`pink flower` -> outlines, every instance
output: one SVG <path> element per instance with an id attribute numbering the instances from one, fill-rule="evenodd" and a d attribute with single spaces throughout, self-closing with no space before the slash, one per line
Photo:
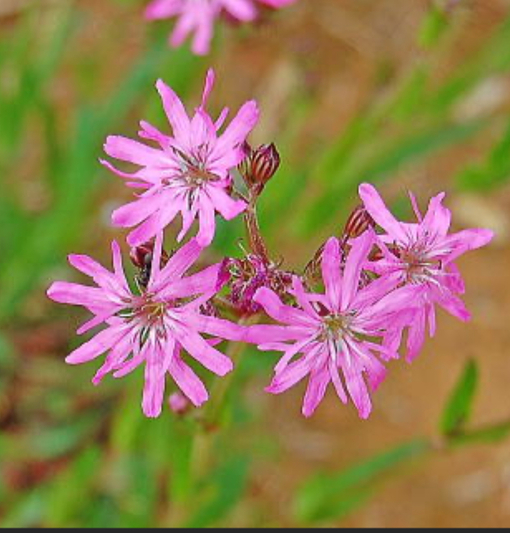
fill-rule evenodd
<path id="1" fill-rule="evenodd" d="M 153 0 L 147 7 L 145 14 L 147 19 L 153 20 L 179 17 L 170 39 L 171 46 L 176 47 L 180 46 L 189 35 L 193 33 L 192 50 L 196 55 L 206 55 L 209 51 L 213 33 L 215 20 L 223 13 L 242 22 L 250 22 L 257 18 L 258 12 L 256 5 L 257 2 L 270 8 L 277 9 L 295 2 L 295 0 Z"/>
<path id="2" fill-rule="evenodd" d="M 179 415 L 185 414 L 188 410 L 190 406 L 189 400 L 183 394 L 179 392 L 174 392 L 176 393 L 171 394 L 168 400 L 169 408 L 175 413 Z"/>
<path id="3" fill-rule="evenodd" d="M 382 255 L 381 259 L 371 264 L 371 269 L 383 276 L 397 276 L 400 283 L 410 287 L 410 304 L 415 307 L 418 301 L 420 304 L 410 325 L 407 343 L 408 350 L 407 357 L 411 361 L 419 352 L 423 344 L 428 323 L 430 336 L 434 335 L 436 325 L 435 304 L 439 305 L 454 316 L 464 321 L 469 320 L 470 315 L 459 296 L 465 292 L 465 286 L 459 271 L 454 262 L 461 254 L 485 245 L 491 241 L 494 232 L 486 229 L 469 229 L 450 234 L 451 212 L 441 204 L 446 194 L 442 193 L 431 198 L 426 215 L 422 216 L 412 195 L 411 199 L 418 223 L 408 223 L 397 221 L 390 212 L 374 187 L 366 183 L 359 186 L 359 194 L 368 212 L 373 219 L 385 232 L 379 239 L 379 245 Z M 393 330 L 394 339 L 387 339 L 395 344 L 399 344 L 403 328 Z"/>
<path id="4" fill-rule="evenodd" d="M 111 217 L 115 225 L 126 227 L 139 226 L 128 235 L 128 243 L 133 246 L 145 243 L 161 231 L 181 212 L 183 220 L 182 230 L 178 236 L 179 242 L 183 239 L 193 222 L 198 216 L 200 229 L 197 238 L 200 245 L 208 246 L 215 235 L 215 213 L 219 212 L 225 219 L 230 220 L 239 215 L 246 207 L 245 202 L 233 199 L 229 193 L 232 183 L 231 172 L 244 157 L 242 146 L 247 136 L 257 123 L 259 114 L 256 102 L 250 101 L 244 104 L 230 124 L 219 136 L 218 133 L 225 121 L 229 109 L 224 109 L 215 123 L 204 109 L 214 82 L 214 72 L 209 70 L 207 76 L 201 104 L 190 119 L 181 101 L 171 88 L 158 80 L 157 85 L 174 136 L 167 136 L 146 122 L 141 122 L 140 137 L 153 141 L 159 146 L 155 148 L 118 135 L 108 137 L 105 146 L 106 153 L 111 157 L 137 165 L 141 169 L 131 174 L 120 171 L 105 160 L 101 162 L 117 174 L 128 179 L 127 186 L 144 189 L 136 200 L 117 209 Z"/>
<path id="5" fill-rule="evenodd" d="M 275 292 L 266 288 L 259 289 L 254 298 L 264 309 L 267 314 L 282 325 L 261 325 L 249 327 L 245 340 L 258 344 L 260 349 L 281 351 L 285 353 L 275 368 L 275 375 L 267 391 L 276 394 L 284 392 L 308 375 L 309 379 L 302 410 L 305 416 L 311 416 L 323 397 L 328 385 L 332 382 L 341 401 L 347 403 L 349 395 L 355 405 L 361 418 L 367 418 L 371 411 L 371 401 L 365 378 L 371 390 L 375 391 L 385 376 L 385 368 L 380 359 L 388 360 L 397 356 L 376 341 L 399 320 L 400 304 L 407 289 L 394 291 L 395 281 L 388 278 L 381 278 L 360 289 L 360 274 L 376 238 L 372 231 L 368 231 L 354 241 L 342 274 L 340 246 L 337 238 L 330 238 L 325 245 L 321 265 L 325 294 L 306 293 L 299 277 L 294 278 L 293 291 L 300 308 L 284 305 Z"/>
<path id="6" fill-rule="evenodd" d="M 73 364 L 86 363 L 107 352 L 106 360 L 92 380 L 96 385 L 110 372 L 116 377 L 122 377 L 145 363 L 145 384 L 143 394 L 143 411 L 147 417 L 157 417 L 161 412 L 164 394 L 166 374 L 170 374 L 178 386 L 194 405 L 199 406 L 209 398 L 204 384 L 182 357 L 183 349 L 210 371 L 221 377 L 232 370 L 232 361 L 212 346 L 217 339 L 203 339 L 202 334 L 210 334 L 217 338 L 240 339 L 241 333 L 237 326 L 225 320 L 203 315 L 200 310 L 201 305 L 215 295 L 219 265 L 214 265 L 190 276 L 183 276 L 198 258 L 202 249 L 194 238 L 170 258 L 164 267 L 160 267 L 163 234 L 158 234 L 147 288 L 138 294 L 132 293 L 125 276 L 119 247 L 116 241 L 112 243 L 113 273 L 86 255 L 69 255 L 70 264 L 93 279 L 97 287 L 65 282 L 54 282 L 48 290 L 48 296 L 56 302 L 83 306 L 93 313 L 94 317 L 79 328 L 79 335 L 103 323 L 106 327 L 67 356 L 66 362 Z"/>

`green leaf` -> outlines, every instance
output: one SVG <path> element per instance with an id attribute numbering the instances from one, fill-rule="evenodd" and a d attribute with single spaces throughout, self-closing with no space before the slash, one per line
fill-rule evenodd
<path id="1" fill-rule="evenodd" d="M 478 369 L 475 361 L 471 360 L 467 362 L 460 380 L 455 387 L 447 404 L 443 412 L 441 423 L 441 433 L 448 437 L 461 433 L 471 414 L 472 406 L 478 383 Z"/>
<path id="2" fill-rule="evenodd" d="M 490 444 L 499 442 L 507 438 L 510 433 L 510 420 L 497 424 L 466 432 L 462 434 L 451 438 L 449 442 L 450 445 L 457 446 L 471 444 L 478 444 L 483 443 Z"/>
<path id="3" fill-rule="evenodd" d="M 78 417 L 74 421 L 54 427 L 42 426 L 37 426 L 32 428 L 23 435 L 23 439 L 19 438 L 11 444 L 20 447 L 18 453 L 22 452 L 26 454 L 25 456 L 39 460 L 48 460 L 63 456 L 76 448 L 98 429 L 98 425 L 102 417 L 102 413 L 92 412 L 86 415 Z M 13 455 L 17 450 L 12 450 Z"/>
<path id="4" fill-rule="evenodd" d="M 202 528 L 210 526 L 216 523 L 227 516 L 232 510 L 241 498 L 245 488 L 248 470 L 248 461 L 246 458 L 236 457 L 220 467 L 207 483 L 207 489 L 212 493 L 204 504 L 200 506 L 195 514 L 187 523 L 185 527 L 194 528 Z"/>
<path id="5" fill-rule="evenodd" d="M 192 460 L 193 438 L 197 428 L 191 421 L 187 420 L 174 419 L 171 423 L 171 432 L 172 436 L 169 446 L 170 454 L 171 470 L 169 478 L 169 492 L 172 502 L 178 502 L 185 501 L 192 489 Z"/>
<path id="6" fill-rule="evenodd" d="M 85 507 L 89 498 L 90 493 L 93 488 L 93 484 L 97 477 L 98 469 L 101 459 L 101 453 L 98 447 L 90 447 L 81 453 L 57 478 L 49 489 L 47 505 L 45 512 L 45 524 L 51 527 L 60 527 L 72 525 L 72 519 L 77 516 L 81 509 Z"/>
<path id="7" fill-rule="evenodd" d="M 6 514 L 1 520 L 0 524 L 2 528 L 21 528 L 34 527 L 38 525 L 45 511 L 47 494 L 44 487 L 38 487 L 30 491 L 22 493 L 13 505 L 10 506 Z"/>
<path id="8" fill-rule="evenodd" d="M 371 496 L 374 489 L 374 484 L 381 475 L 389 472 L 400 464 L 419 456 L 430 449 L 429 442 L 422 440 L 418 440 L 397 447 L 391 450 L 375 456 L 338 474 L 319 474 L 312 477 L 299 489 L 294 502 L 294 515 L 298 521 L 306 523 L 321 522 L 327 520 L 342 518 L 362 504 Z"/>
<path id="9" fill-rule="evenodd" d="M 469 190 L 485 190 L 501 184 L 510 178 L 510 157 L 507 156 L 510 152 L 510 123 L 508 123 L 506 129 L 498 142 L 490 148 L 485 160 L 480 163 L 470 163 L 466 168 L 462 169 L 456 178 L 457 182 L 461 188 Z"/>
<path id="10" fill-rule="evenodd" d="M 446 12 L 438 5 L 434 3 L 431 7 L 426 16 L 420 29 L 418 39 L 420 45 L 425 48 L 430 48 L 437 44 L 447 28 L 449 21 Z"/>

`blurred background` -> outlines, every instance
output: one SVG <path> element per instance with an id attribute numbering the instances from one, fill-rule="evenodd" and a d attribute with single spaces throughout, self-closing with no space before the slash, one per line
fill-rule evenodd
<path id="1" fill-rule="evenodd" d="M 0 0 L 0 526 L 112 527 L 173 526 L 294 526 L 419 527 L 504 526 L 510 524 L 510 360 L 509 356 L 510 268 L 510 0 L 301 0 L 251 26 L 218 25 L 212 55 L 196 59 L 186 47 L 173 51 L 165 44 L 172 22 L 145 23 L 142 0 Z M 68 252 L 88 253 L 108 263 L 110 240 L 125 236 L 109 226 L 110 212 L 130 197 L 120 180 L 101 167 L 102 143 L 108 133 L 134 136 L 141 117 L 167 129 L 154 84 L 160 76 L 180 93 L 190 110 L 199 100 L 203 77 L 209 65 L 218 71 L 210 108 L 216 113 L 226 104 L 233 109 L 252 97 L 259 101 L 263 119 L 251 138 L 254 144 L 276 142 L 284 162 L 259 203 L 261 223 L 275 257 L 281 257 L 289 269 L 301 269 L 328 235 L 341 231 L 361 181 L 375 182 L 398 214 L 411 217 L 406 194 L 412 188 L 424 208 L 430 195 L 445 190 L 456 229 L 481 226 L 497 231 L 492 246 L 462 258 L 460 265 L 468 286 L 466 300 L 474 319 L 466 325 L 440 312 L 438 333 L 414 364 L 392 363 L 370 419 L 360 422 L 354 408 L 341 405 L 331 391 L 312 419 L 306 421 L 300 414 L 303 386 L 277 397 L 263 393 L 277 355 L 246 350 L 242 356 L 225 402 L 217 408 L 218 427 L 194 440 L 200 425 L 200 411 L 179 418 L 167 408 L 158 421 L 144 420 L 140 407 L 143 371 L 119 381 L 108 379 L 97 389 L 89 383 L 97 364 L 66 367 L 63 357 L 80 342 L 73 333 L 86 313 L 49 302 L 44 291 L 54 279 L 86 281 L 66 265 Z M 242 220 L 220 225 L 219 235 L 208 261 L 239 254 Z"/>

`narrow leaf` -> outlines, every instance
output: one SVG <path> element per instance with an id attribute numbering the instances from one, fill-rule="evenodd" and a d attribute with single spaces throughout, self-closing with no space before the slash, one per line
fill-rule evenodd
<path id="1" fill-rule="evenodd" d="M 315 475 L 305 483 L 297 493 L 294 504 L 294 512 L 297 519 L 301 522 L 310 523 L 343 517 L 356 508 L 370 497 L 374 488 L 374 482 L 382 475 L 403 463 L 422 454 L 429 449 L 429 445 L 426 441 L 421 440 L 408 443 L 372 457 L 335 475 L 323 474 Z"/>
<path id="2" fill-rule="evenodd" d="M 466 365 L 459 381 L 454 389 L 443 413 L 441 421 L 441 433 L 446 436 L 451 436 L 461 433 L 471 414 L 472 406 L 478 382 L 478 370 L 475 361 L 470 360 Z"/>

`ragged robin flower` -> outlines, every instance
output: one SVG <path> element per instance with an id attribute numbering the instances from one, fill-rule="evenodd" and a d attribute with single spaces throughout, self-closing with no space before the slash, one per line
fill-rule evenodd
<path id="1" fill-rule="evenodd" d="M 259 114 L 257 105 L 253 100 L 245 103 L 231 122 L 220 134 L 228 113 L 226 107 L 217 120 L 213 121 L 205 109 L 206 104 L 214 83 L 214 72 L 210 69 L 207 75 L 201 103 L 190 119 L 180 99 L 164 82 L 158 81 L 157 86 L 169 121 L 173 131 L 170 137 L 142 120 L 140 136 L 155 143 L 158 147 L 152 147 L 131 139 L 119 136 L 108 136 L 104 149 L 109 156 L 142 167 L 137 172 L 129 173 L 119 170 L 106 160 L 101 162 L 111 170 L 127 180 L 127 186 L 143 190 L 136 200 L 117 209 L 112 216 L 113 223 L 118 226 L 127 227 L 139 226 L 128 235 L 128 243 L 132 246 L 137 246 L 149 241 L 169 224 L 181 212 L 183 221 L 182 229 L 178 236 L 179 243 L 184 237 L 197 217 L 199 221 L 198 243 L 202 246 L 208 246 L 214 237 L 216 211 L 227 220 L 235 219 L 246 207 L 246 202 L 230 197 L 232 178 L 231 172 L 244 157 L 242 146 L 247 136 L 257 123 Z"/>
<path id="2" fill-rule="evenodd" d="M 216 292 L 219 264 L 213 265 L 195 274 L 184 276 L 198 258 L 202 250 L 195 238 L 181 248 L 162 265 L 162 234 L 158 234 L 153 251 L 149 279 L 139 292 L 131 290 L 124 272 L 120 249 L 116 242 L 112 243 L 114 271 L 110 271 L 86 255 L 69 255 L 71 265 L 94 280 L 96 287 L 57 281 L 48 290 L 48 296 L 56 302 L 83 306 L 95 316 L 78 329 L 78 333 L 82 334 L 100 325 L 105 327 L 67 356 L 66 363 L 81 364 L 95 359 L 106 353 L 105 361 L 92 380 L 97 386 L 108 372 L 119 378 L 126 375 L 141 365 L 145 365 L 145 382 L 142 405 L 146 417 L 157 417 L 161 412 L 164 397 L 166 374 L 170 375 L 180 389 L 196 407 L 208 400 L 208 392 L 200 379 L 186 362 L 185 352 L 213 373 L 222 376 L 231 371 L 233 366 L 231 360 L 213 346 L 220 339 L 238 339 L 242 337 L 241 329 L 233 323 L 201 313 L 201 307 L 213 297 Z M 212 336 L 204 339 L 204 334 Z"/>
<path id="3" fill-rule="evenodd" d="M 383 362 L 398 356 L 384 346 L 382 340 L 385 333 L 403 320 L 401 301 L 407 299 L 407 289 L 394 290 L 395 281 L 387 278 L 381 278 L 366 286 L 360 285 L 360 277 L 375 240 L 374 231 L 368 230 L 353 243 L 342 272 L 339 240 L 332 236 L 324 247 L 321 265 L 325 293 L 314 293 L 306 291 L 299 277 L 293 277 L 293 293 L 299 307 L 286 305 L 272 289 L 260 288 L 253 298 L 278 325 L 255 325 L 248 328 L 247 340 L 258 345 L 261 350 L 282 351 L 283 355 L 275 368 L 274 378 L 266 391 L 276 394 L 284 392 L 308 376 L 308 383 L 302 409 L 304 416 L 311 416 L 324 396 L 328 385 L 332 382 L 341 401 L 346 404 L 350 396 L 361 418 L 367 418 L 371 412 L 372 404 L 369 391 L 375 391 L 387 373 Z"/>
<path id="4" fill-rule="evenodd" d="M 465 292 L 465 285 L 455 262 L 457 258 L 466 252 L 483 246 L 489 243 L 493 236 L 493 232 L 486 229 L 467 229 L 450 234 L 451 212 L 442 204 L 445 194 L 441 193 L 431 199 L 426 214 L 422 215 L 418 208 L 415 198 L 411 194 L 411 200 L 417 219 L 417 223 L 399 222 L 387 208 L 378 192 L 372 185 L 365 183 L 359 186 L 359 193 L 366 209 L 372 218 L 385 232 L 378 237 L 379 259 L 371 262 L 369 267 L 379 275 L 398 279 L 400 284 L 408 286 L 410 298 L 409 305 L 414 307 L 419 303 L 416 314 L 408 324 L 407 355 L 408 360 L 414 359 L 422 348 L 428 324 L 429 334 L 433 337 L 436 327 L 436 304 L 463 321 L 469 320 L 470 314 L 459 296 Z M 388 338 L 387 342 L 394 345 L 400 344 L 404 328 L 392 330 L 393 338 Z"/>
<path id="5" fill-rule="evenodd" d="M 277 9 L 293 3 L 297 0 L 153 0 L 146 8 L 145 17 L 150 20 L 166 19 L 176 17 L 177 21 L 170 39 L 170 45 L 174 47 L 180 46 L 188 36 L 192 34 L 192 51 L 198 55 L 207 55 L 210 50 L 210 44 L 213 36 L 215 20 L 224 14 L 235 21 L 246 22 L 252 22 L 258 17 L 257 5 Z"/>

